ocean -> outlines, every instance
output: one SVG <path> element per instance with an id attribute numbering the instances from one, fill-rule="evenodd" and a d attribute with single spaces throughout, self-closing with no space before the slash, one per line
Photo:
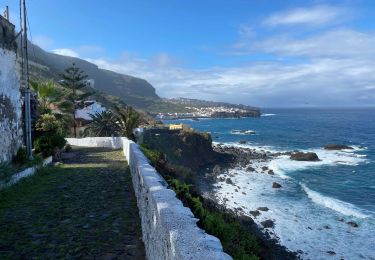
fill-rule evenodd
<path id="1" fill-rule="evenodd" d="M 232 180 L 240 189 L 237 193 L 233 185 L 222 183 L 216 185 L 215 193 L 229 207 L 235 208 L 242 207 L 246 213 L 259 207 L 268 207 L 269 211 L 264 211 L 254 220 L 258 223 L 271 218 L 274 222 L 274 228 L 268 230 L 271 235 L 278 238 L 281 244 L 293 251 L 298 251 L 303 259 L 375 259 L 375 109 L 264 109 L 261 118 L 224 119 L 178 120 L 200 131 L 211 132 L 213 142 L 231 146 L 248 147 L 271 152 L 300 150 L 315 152 L 322 161 L 316 162 L 300 162 L 290 160 L 288 156 L 280 156 L 268 162 L 254 165 L 257 170 L 266 165 L 274 171 L 275 175 L 247 171 L 241 168 L 230 169 L 229 174 Z M 354 150 L 328 151 L 322 148 L 329 143 L 349 145 Z M 254 130 L 256 135 L 242 134 L 236 130 Z M 279 189 L 272 189 L 272 182 L 277 182 L 283 186 Z M 350 226 L 348 222 L 355 222 L 359 227 Z M 247 144 L 239 144 L 239 140 L 245 140 Z"/>

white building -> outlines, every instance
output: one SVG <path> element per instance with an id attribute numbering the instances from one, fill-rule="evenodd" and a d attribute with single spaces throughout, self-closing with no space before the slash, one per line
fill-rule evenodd
<path id="1" fill-rule="evenodd" d="M 79 118 L 87 120 L 92 120 L 91 115 L 95 115 L 97 113 L 101 113 L 107 110 L 106 109 L 105 107 L 104 107 L 99 103 L 95 101 L 85 101 L 84 104 L 84 108 L 75 110 L 77 111 L 75 115 L 77 119 Z"/>

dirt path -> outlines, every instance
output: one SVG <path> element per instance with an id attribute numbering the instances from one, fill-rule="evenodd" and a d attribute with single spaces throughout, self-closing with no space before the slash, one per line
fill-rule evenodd
<path id="1" fill-rule="evenodd" d="M 0 192 L 0 259 L 136 259 L 144 259 L 144 248 L 141 238 L 141 230 L 136 201 L 133 190 L 129 171 L 121 151 L 98 148 L 74 148 L 70 158 L 65 160 L 62 165 L 46 169 L 12 187 Z"/>

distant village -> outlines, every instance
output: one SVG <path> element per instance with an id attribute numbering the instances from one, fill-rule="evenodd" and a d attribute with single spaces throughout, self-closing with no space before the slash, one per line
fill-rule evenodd
<path id="1" fill-rule="evenodd" d="M 162 120 L 185 119 L 211 118 L 228 118 L 232 117 L 236 118 L 241 117 L 250 117 L 257 116 L 254 111 L 232 107 L 224 106 L 200 107 L 194 107 L 186 106 L 186 108 L 192 112 L 180 113 L 159 113 L 156 117 L 157 119 Z"/>

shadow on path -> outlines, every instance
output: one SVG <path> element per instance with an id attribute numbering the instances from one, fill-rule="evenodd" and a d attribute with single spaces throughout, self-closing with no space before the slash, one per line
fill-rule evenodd
<path id="1" fill-rule="evenodd" d="M 34 176 L 24 180 L 12 187 L 0 192 L 0 259 L 56 259 L 60 258 L 73 259 L 145 259 L 139 216 L 129 171 L 121 151 L 98 148 L 82 148 L 74 147 L 71 155 L 59 166 L 44 169 Z"/>

